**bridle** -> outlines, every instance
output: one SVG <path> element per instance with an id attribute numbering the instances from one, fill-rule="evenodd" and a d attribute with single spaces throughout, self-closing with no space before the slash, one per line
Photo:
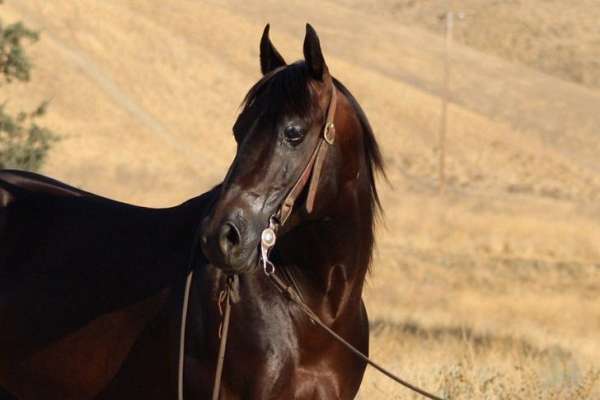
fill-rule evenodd
<path id="1" fill-rule="evenodd" d="M 260 259 L 265 275 L 269 278 L 279 291 L 300 308 L 312 322 L 319 326 L 335 339 L 364 361 L 395 381 L 423 396 L 433 400 L 443 400 L 443 399 L 405 381 L 374 362 L 339 335 L 323 322 L 319 318 L 304 302 L 299 288 L 292 276 L 288 275 L 289 285 L 277 276 L 276 266 L 269 259 L 269 253 L 276 243 L 278 231 L 288 220 L 299 197 L 308 183 L 308 189 L 305 206 L 308 213 L 312 213 L 314 209 L 317 190 L 326 155 L 330 146 L 334 144 L 336 131 L 334 123 L 337 99 L 337 92 L 333 80 L 329 77 L 331 95 L 322 132 L 305 168 L 282 202 L 279 208 L 269 219 L 268 226 L 261 232 Z M 228 276 L 226 283 L 226 288 L 219 293 L 219 309 L 223 318 L 219 331 L 220 341 L 212 396 L 212 400 L 218 400 L 220 391 L 222 373 L 231 313 L 231 299 L 234 282 L 237 276 Z M 193 267 L 189 272 L 186 282 L 183 305 L 180 338 L 178 382 L 178 399 L 183 400 L 183 367 L 185 332 L 189 293 L 193 271 Z M 221 303 L 224 303 L 224 312 L 221 312 Z"/>
<path id="2" fill-rule="evenodd" d="M 273 264 L 268 259 L 268 254 L 270 250 L 275 244 L 277 231 L 284 226 L 292 213 L 295 204 L 298 198 L 305 188 L 310 178 L 310 181 L 305 205 L 306 210 L 309 214 L 313 212 L 319 182 L 323 165 L 329 146 L 333 145 L 335 141 L 335 126 L 334 121 L 337 102 L 337 90 L 331 80 L 331 94 L 323 127 L 317 143 L 303 171 L 282 202 L 279 208 L 269 219 L 268 227 L 263 230 L 261 234 L 261 260 L 265 274 L 271 276 L 275 269 Z"/>
<path id="3" fill-rule="evenodd" d="M 331 88 L 332 88 L 325 121 L 317 144 L 310 157 L 308 162 L 297 181 L 283 201 L 278 211 L 273 216 L 278 220 L 280 225 L 284 225 L 291 214 L 294 205 L 297 199 L 302 192 L 309 178 L 311 179 L 306 200 L 306 211 L 310 214 L 313 210 L 319 181 L 323 165 L 329 146 L 334 144 L 335 138 L 335 126 L 334 122 L 337 100 L 337 91 L 332 81 Z"/>
<path id="4" fill-rule="evenodd" d="M 269 276 L 275 272 L 275 266 L 268 259 L 268 251 L 275 245 L 276 231 L 288 221 L 296 202 L 310 178 L 310 181 L 306 202 L 306 209 L 310 214 L 313 210 L 316 194 L 323 164 L 329 146 L 333 144 L 335 139 L 335 127 L 334 122 L 337 99 L 336 87 L 330 77 L 332 91 L 322 132 L 305 168 L 282 202 L 278 210 L 269 218 L 269 227 L 261 233 L 261 259 L 264 271 Z M 232 288 L 236 275 L 227 278 L 225 290 L 220 291 L 218 305 L 221 313 L 223 304 L 224 310 L 221 314 L 223 318 L 219 331 L 220 342 L 212 396 L 212 400 L 217 400 L 219 396 L 222 372 L 230 319 Z M 194 270 L 191 264 L 186 278 L 181 315 L 178 367 L 178 399 L 183 400 L 183 377 L 185 353 L 185 337 L 189 304 L 189 296 Z M 274 239 L 265 253 L 265 244 L 269 243 L 269 238 Z M 292 277 L 291 279 L 300 294 L 299 289 Z M 271 267 L 273 272 L 267 273 Z M 276 73 L 281 67 L 271 73 Z"/>
<path id="5" fill-rule="evenodd" d="M 292 211 L 297 198 L 303 190 L 309 178 L 311 178 L 306 201 L 306 209 L 309 214 L 313 211 L 317 189 L 325 157 L 329 146 L 335 142 L 335 126 L 334 122 L 337 98 L 335 85 L 331 82 L 332 92 L 328 108 L 326 120 L 319 141 L 299 179 L 284 200 L 278 211 L 270 218 L 268 227 L 261 232 L 261 262 L 265 273 L 281 293 L 298 306 L 312 322 L 319 326 L 335 339 L 364 361 L 391 379 L 429 399 L 436 400 L 444 400 L 400 378 L 373 361 L 339 335 L 324 323 L 320 319 L 303 300 L 298 287 L 293 279 L 289 285 L 276 275 L 276 267 L 268 258 L 270 251 L 275 245 L 277 238 L 277 232 L 286 222 Z"/>

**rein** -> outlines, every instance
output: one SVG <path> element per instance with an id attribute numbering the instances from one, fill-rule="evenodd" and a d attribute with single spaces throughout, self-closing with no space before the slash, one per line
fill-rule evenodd
<path id="1" fill-rule="evenodd" d="M 237 275 L 231 275 L 227 277 L 226 288 L 219 293 L 219 298 L 217 303 L 222 320 L 218 333 L 219 339 L 219 347 L 216 370 L 213 385 L 212 400 L 218 400 L 219 396 L 222 379 L 222 374 L 230 322 L 231 312 L 231 301 L 233 286 Z M 189 294 L 194 272 L 193 269 L 187 274 L 182 309 L 182 318 L 180 326 L 180 337 L 178 367 L 178 400 L 184 400 L 183 395 L 183 376 L 184 370 L 186 326 L 187 324 L 187 313 L 189 306 Z"/>
<path id="2" fill-rule="evenodd" d="M 275 273 L 275 267 L 267 275 L 280 292 L 299 307 L 302 312 L 314 323 L 320 327 L 332 337 L 365 362 L 373 367 L 377 370 L 396 382 L 417 393 L 431 400 L 446 400 L 414 385 L 404 380 L 372 360 L 334 331 L 321 320 L 299 296 L 297 291 L 290 285 L 286 285 Z M 268 264 L 271 262 L 267 260 Z"/>
<path id="3" fill-rule="evenodd" d="M 290 273 L 286 275 L 292 284 L 288 285 L 276 275 L 276 267 L 268 258 L 270 251 L 275 245 L 277 237 L 277 232 L 287 221 L 298 198 L 309 182 L 308 193 L 306 199 L 306 211 L 310 214 L 314 209 L 315 199 L 322 168 L 328 148 L 335 141 L 335 128 L 334 121 L 337 96 L 335 87 L 331 81 L 332 91 L 322 134 L 302 173 L 282 203 L 279 209 L 269 220 L 269 225 L 261 233 L 261 262 L 265 274 L 282 294 L 298 306 L 303 313 L 314 323 L 366 363 L 396 382 L 421 395 L 432 400 L 445 400 L 428 392 L 400 378 L 383 367 L 373 361 L 325 324 L 310 308 L 303 300 L 300 289 Z M 234 279 L 238 276 L 228 276 L 225 289 L 220 292 L 218 304 L 220 312 L 223 318 L 219 331 L 220 342 L 212 395 L 212 400 L 218 400 L 220 392 L 222 375 L 231 311 L 231 296 Z M 183 400 L 183 381 L 185 334 L 189 294 L 193 273 L 193 268 L 187 276 L 182 309 L 182 316 L 180 336 L 178 382 L 178 399 Z M 224 313 L 222 307 L 225 302 Z"/>
<path id="4" fill-rule="evenodd" d="M 292 285 L 288 285 L 276 275 L 275 265 L 268 259 L 269 253 L 276 243 L 278 229 L 285 224 L 299 195 L 302 191 L 312 173 L 310 184 L 306 201 L 306 210 L 310 213 L 314 208 L 314 203 L 322 166 L 328 147 L 334 143 L 335 137 L 335 128 L 334 121 L 336 105 L 336 89 L 332 82 L 332 92 L 322 136 L 302 174 L 282 204 L 279 211 L 270 218 L 268 227 L 264 229 L 261 235 L 261 260 L 264 272 L 282 294 L 298 306 L 303 313 L 314 323 L 323 329 L 332 337 L 365 362 L 394 381 L 419 394 L 432 400 L 444 400 L 444 399 L 428 392 L 404 380 L 373 361 L 325 324 L 302 299 L 299 289 L 292 279 Z"/>

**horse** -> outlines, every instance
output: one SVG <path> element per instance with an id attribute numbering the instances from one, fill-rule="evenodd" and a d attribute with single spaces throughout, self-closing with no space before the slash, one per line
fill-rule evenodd
<path id="1" fill-rule="evenodd" d="M 231 323 L 223 369 L 222 399 L 353 399 L 358 391 L 365 369 L 365 362 L 316 326 L 272 281 L 268 275 L 274 274 L 294 288 L 318 318 L 361 352 L 368 355 L 369 339 L 368 317 L 362 298 L 362 290 L 372 257 L 375 224 L 380 206 L 376 185 L 376 174 L 383 171 L 382 156 L 365 113 L 348 89 L 330 74 L 316 31 L 307 23 L 303 49 L 304 59 L 288 65 L 269 39 L 269 24 L 265 28 L 260 45 L 260 63 L 263 76 L 247 93 L 233 128 L 237 153 L 210 211 L 202 224 L 201 247 L 208 262 L 206 267 L 198 270 L 197 284 L 191 294 L 201 299 L 191 303 L 191 337 L 198 338 L 211 326 L 218 326 L 221 316 L 216 308 L 204 305 L 218 302 L 218 294 L 229 275 L 237 276 L 231 314 Z M 203 382 L 185 398 L 209 398 L 218 341 L 217 334 L 190 343 L 186 355 L 186 379 Z M 265 230 L 274 224 L 278 226 L 277 238 L 268 260 L 261 245 Z"/>
<path id="2" fill-rule="evenodd" d="M 290 283 L 319 319 L 359 350 L 368 355 L 369 324 L 361 293 L 372 258 L 375 224 L 380 205 L 374 177 L 384 169 L 380 151 L 365 113 L 348 89 L 328 72 L 316 31 L 307 23 L 304 41 L 304 59 L 288 65 L 273 45 L 266 25 L 260 43 L 261 78 L 247 93 L 232 131 L 238 146 L 235 158 L 223 181 L 209 191 L 178 206 L 166 209 L 149 209 L 116 202 L 38 175 L 12 171 L 0 173 L 0 389 L 19 399 L 87 399 L 164 398 L 207 399 L 213 389 L 222 321 L 222 290 L 233 282 L 230 325 L 219 399 L 351 399 L 356 395 L 364 374 L 365 363 L 313 324 L 272 282 L 265 267 L 267 254 L 259 252 L 261 232 L 277 223 L 277 242 L 268 255 L 273 274 Z M 187 312 L 182 311 L 186 289 L 190 289 Z M 185 342 L 179 343 L 182 323 Z"/>
<path id="3" fill-rule="evenodd" d="M 27 172 L 0 170 L 0 327 L 0 399 L 109 399 L 134 398 L 150 390 L 149 398 L 176 398 L 177 348 L 182 291 L 181 286 L 190 267 L 201 254 L 194 250 L 199 226 L 215 191 L 209 191 L 178 206 L 164 209 L 153 209 L 129 205 L 95 195 L 43 176 Z M 144 385 L 149 379 L 153 385 Z"/>

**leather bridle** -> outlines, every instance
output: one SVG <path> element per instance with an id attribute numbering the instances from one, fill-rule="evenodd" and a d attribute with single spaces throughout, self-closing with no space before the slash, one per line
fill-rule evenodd
<path id="1" fill-rule="evenodd" d="M 336 89 L 333 81 L 329 78 L 331 93 L 324 124 L 316 146 L 311 155 L 307 164 L 301 174 L 284 199 L 279 208 L 269 221 L 269 228 L 265 229 L 261 236 L 261 251 L 264 247 L 265 240 L 269 238 L 269 232 L 272 232 L 272 238 L 275 239 L 277 229 L 287 222 L 293 210 L 295 204 L 310 179 L 306 202 L 306 212 L 311 213 L 314 209 L 315 200 L 322 168 L 328 149 L 335 142 L 335 127 L 334 122 L 337 98 Z M 219 308 L 221 312 L 221 304 L 224 303 L 224 310 L 221 314 L 223 318 L 219 331 L 220 341 L 213 390 L 212 399 L 216 400 L 219 396 L 223 366 L 229 327 L 231 306 L 231 296 L 234 277 L 228 277 L 225 290 L 221 291 L 219 297 Z M 190 287 L 193 277 L 193 265 L 186 279 L 181 317 L 178 369 L 178 399 L 183 400 L 183 379 L 185 352 L 185 338 Z M 268 264 L 274 268 L 273 264 L 268 260 L 267 254 L 261 254 L 261 260 L 268 262 L 262 265 L 266 273 Z M 300 292 L 298 286 L 292 276 L 288 275 L 295 288 Z M 275 244 L 274 239 L 269 249 Z"/>
<path id="2" fill-rule="evenodd" d="M 284 225 L 291 214 L 295 203 L 305 187 L 310 177 L 310 182 L 306 200 L 306 210 L 309 214 L 313 211 L 315 202 L 316 194 L 323 165 L 329 146 L 334 144 L 335 138 L 335 127 L 334 122 L 337 100 L 337 96 L 335 87 L 332 82 L 331 87 L 331 95 L 327 110 L 325 122 L 322 129 L 322 133 L 319 138 L 316 146 L 311 155 L 307 164 L 296 182 L 283 201 L 279 209 L 275 215 L 280 225 Z"/>
<path id="3" fill-rule="evenodd" d="M 312 176 L 306 200 L 306 209 L 309 213 L 313 211 L 316 193 L 323 164 L 329 145 L 333 145 L 335 138 L 335 127 L 334 122 L 336 106 L 336 89 L 332 82 L 332 93 L 322 134 L 316 147 L 308 163 L 299 179 L 284 200 L 278 212 L 270 218 L 268 227 L 263 230 L 261 236 L 261 260 L 264 272 L 278 290 L 292 302 L 296 304 L 299 308 L 312 322 L 320 327 L 332 337 L 365 362 L 396 382 L 421 395 L 432 400 L 445 400 L 428 392 L 400 378 L 372 360 L 321 321 L 317 314 L 304 302 L 299 288 L 291 274 L 286 274 L 291 284 L 286 284 L 276 273 L 276 267 L 269 259 L 269 253 L 276 243 L 278 229 L 285 224 L 293 209 L 295 202 L 305 186 L 308 179 Z"/>
<path id="4" fill-rule="evenodd" d="M 330 77 L 331 89 L 331 94 L 329 103 L 327 109 L 325 121 L 321 130 L 318 141 L 311 155 L 307 164 L 296 182 L 283 200 L 278 210 L 270 217 L 268 226 L 261 234 L 261 260 L 265 274 L 270 275 L 274 270 L 274 266 L 268 259 L 268 253 L 275 244 L 277 232 L 288 220 L 294 208 L 296 202 L 310 180 L 306 197 L 306 202 L 305 206 L 307 213 L 312 213 L 314 209 L 316 196 L 323 166 L 329 147 L 334 144 L 336 131 L 334 122 L 337 103 L 337 91 Z M 288 276 L 299 291 L 298 287 L 289 273 Z"/>
<path id="5" fill-rule="evenodd" d="M 316 146 L 300 176 L 282 202 L 279 208 L 269 219 L 268 226 L 261 232 L 260 259 L 265 274 L 280 292 L 299 307 L 309 319 L 365 362 L 395 381 L 421 395 L 432 400 L 443 400 L 442 398 L 428 392 L 400 378 L 373 361 L 325 324 L 320 319 L 303 300 L 301 292 L 292 275 L 287 273 L 289 285 L 276 275 L 276 266 L 269 260 L 269 253 L 275 245 L 278 231 L 288 220 L 299 197 L 310 180 L 306 200 L 306 211 L 310 214 L 314 209 L 316 195 L 323 166 L 329 147 L 334 144 L 336 131 L 334 123 L 337 99 L 336 87 L 329 76 L 328 80 L 331 84 L 331 95 L 327 110 L 325 122 Z M 220 391 L 222 374 L 231 312 L 231 299 L 234 281 L 237 276 L 228 276 L 226 286 L 219 296 L 219 310 L 223 301 L 226 309 L 221 314 L 223 318 L 219 331 L 220 339 L 218 356 L 212 395 L 212 400 L 218 400 Z M 185 331 L 189 292 L 193 273 L 193 268 L 187 277 L 183 305 L 180 338 L 179 371 L 178 378 L 178 400 L 183 400 L 183 367 Z"/>

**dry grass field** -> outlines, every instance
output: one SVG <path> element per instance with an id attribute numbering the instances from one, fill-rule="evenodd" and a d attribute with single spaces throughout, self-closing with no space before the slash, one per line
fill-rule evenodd
<path id="1" fill-rule="evenodd" d="M 580 0 L 575 3 L 562 0 L 508 0 L 504 1 L 486 0 L 339 0 L 343 4 L 360 9 L 365 12 L 389 16 L 389 19 L 408 25 L 424 27 L 433 32 L 442 33 L 444 25 L 438 17 L 444 13 L 449 5 L 455 12 L 462 14 L 464 18 L 455 25 L 454 36 L 457 41 L 485 52 L 497 55 L 505 59 L 522 63 L 564 79 L 596 88 L 600 88 L 600 27 L 597 20 L 600 15 L 600 3 L 595 0 Z"/>
<path id="2" fill-rule="evenodd" d="M 49 97 L 52 101 L 45 123 L 63 134 L 43 172 L 86 189 L 129 202 L 152 206 L 170 206 L 206 190 L 223 177 L 235 150 L 231 127 L 244 93 L 259 78 L 258 41 L 265 22 L 272 22 L 272 39 L 289 61 L 300 57 L 304 25 L 309 20 L 319 32 L 330 70 L 352 90 L 368 114 L 385 155 L 389 182 L 379 181 L 385 213 L 379 226 L 377 253 L 365 296 L 372 323 L 372 355 L 405 378 L 452 399 L 600 399 L 600 39 L 600 2 L 592 0 L 574 2 L 535 0 L 451 0 L 453 8 L 465 11 L 465 19 L 457 23 L 452 55 L 447 155 L 447 191 L 437 193 L 438 140 L 444 46 L 439 18 L 444 2 L 435 0 L 342 0 L 317 2 L 235 1 L 57 0 L 9 0 L 0 9 L 2 20 L 23 20 L 42 31 L 42 41 L 31 49 L 35 65 L 32 85 L 0 94 L 0 101 L 10 97 L 9 107 L 34 104 Z M 417 399 L 369 369 L 359 399 Z"/>

